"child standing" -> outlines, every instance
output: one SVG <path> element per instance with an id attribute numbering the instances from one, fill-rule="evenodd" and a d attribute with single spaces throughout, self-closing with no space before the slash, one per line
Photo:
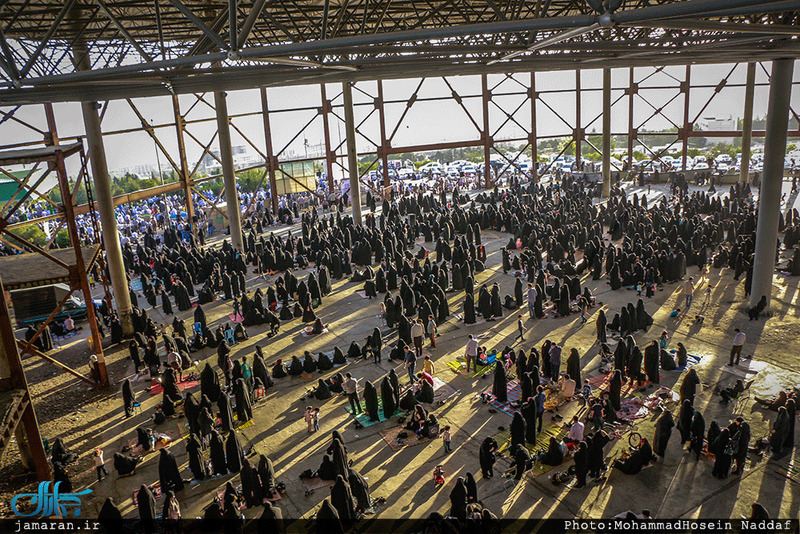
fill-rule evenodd
<path id="1" fill-rule="evenodd" d="M 444 452 L 447 453 L 451 452 L 451 435 L 450 426 L 446 425 L 443 430 L 442 435 L 443 442 L 444 446 Z"/>
<path id="2" fill-rule="evenodd" d="M 313 428 L 315 432 L 320 430 L 319 422 L 320 410 L 319 408 L 315 408 L 313 414 Z"/>
<path id="3" fill-rule="evenodd" d="M 310 405 L 306 409 L 304 416 L 304 419 L 307 424 L 307 429 L 308 433 L 313 433 L 313 421 L 314 417 L 313 413 L 313 409 Z"/>
<path id="4" fill-rule="evenodd" d="M 522 341 L 524 341 L 524 332 L 523 327 L 524 329 L 523 316 L 519 314 L 518 319 L 518 325 L 517 323 L 519 333 L 517 337 Z"/>
<path id="5" fill-rule="evenodd" d="M 103 475 L 108 475 L 107 471 L 104 464 L 104 454 L 101 448 L 96 448 L 95 453 L 94 462 L 97 474 L 98 482 L 102 480 Z"/>
<path id="6" fill-rule="evenodd" d="M 435 367 L 432 361 L 429 356 L 425 356 L 425 358 L 423 362 L 423 371 L 431 376 L 433 376 L 435 371 Z"/>

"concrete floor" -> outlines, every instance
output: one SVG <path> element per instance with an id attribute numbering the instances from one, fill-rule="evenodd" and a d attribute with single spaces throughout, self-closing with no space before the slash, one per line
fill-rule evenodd
<path id="1" fill-rule="evenodd" d="M 347 400 L 340 396 L 321 403 L 299 400 L 318 378 L 345 371 L 377 384 L 393 366 L 404 384 L 408 379 L 401 365 L 357 361 L 309 380 L 282 378 L 254 408 L 254 425 L 240 430 L 240 441 L 271 457 L 278 477 L 289 488 L 277 504 L 287 519 L 311 518 L 330 489 L 319 489 L 307 497 L 298 473 L 318 467 L 333 429 L 342 432 L 354 468 L 368 479 L 373 498 L 382 497 L 387 501 L 359 525 L 360 531 L 381 531 L 376 519 L 414 519 L 449 510 L 449 493 L 455 477 L 477 472 L 479 499 L 501 518 L 606 518 L 625 510 L 647 509 L 660 518 L 737 518 L 748 513 L 752 502 L 761 502 L 773 517 L 796 518 L 800 512 L 800 488 L 776 472 L 776 466 L 795 461 L 796 450 L 778 462 L 754 458 L 743 475 L 721 480 L 713 478 L 709 459 L 694 460 L 681 451 L 677 432 L 673 432 L 665 458 L 634 477 L 615 472 L 607 481 L 580 489 L 552 485 L 546 475 L 529 479 L 515 488 L 504 489 L 503 478 L 481 479 L 477 459 L 480 442 L 511 422 L 504 413 L 492 414 L 476 395 L 491 384 L 491 379 L 467 379 L 451 371 L 444 363 L 463 353 L 468 334 L 489 333 L 490 337 L 481 341 L 490 347 L 539 348 L 546 337 L 563 344 L 566 355 L 573 346 L 581 352 L 584 377 L 599 373 L 594 324 L 600 306 L 593 308 L 587 325 L 581 325 L 579 316 L 526 322 L 525 342 L 515 344 L 517 314 L 507 312 L 500 322 L 466 326 L 452 318 L 439 327 L 438 348 L 432 353 L 437 375 L 460 392 L 433 412 L 453 429 L 453 453 L 445 455 L 440 441 L 393 451 L 377 432 L 396 425 L 388 421 L 356 431 L 346 410 Z M 754 406 L 753 394 L 766 395 L 797 384 L 797 341 L 800 331 L 797 279 L 775 275 L 774 315 L 767 321 L 748 322 L 744 311 L 743 281 L 734 281 L 728 268 L 711 272 L 712 297 L 704 306 L 701 287 L 689 314 L 672 320 L 668 316 L 680 297 L 679 284 L 667 285 L 645 304 L 656 322 L 648 332 L 634 336 L 642 347 L 666 329 L 672 337 L 671 348 L 682 340 L 689 352 L 703 357 L 696 368 L 705 388 L 696 401 L 708 424 L 715 419 L 723 425 L 741 414 L 751 423 L 753 439 L 765 436 L 776 415 Z M 126 518 L 138 517 L 130 495 L 143 483 L 158 481 L 157 454 L 150 454 L 133 477 L 118 479 L 111 468 L 112 454 L 135 436 L 135 427 L 146 424 L 160 398 L 143 392 L 146 382 L 136 382 L 134 388 L 143 405 L 143 414 L 125 420 L 119 395 L 108 394 L 83 407 L 87 421 L 64 433 L 66 444 L 82 454 L 102 445 L 112 474 L 98 484 L 88 467 L 73 475 L 77 488 L 90 487 L 95 491 L 85 508 L 95 514 L 107 496 L 113 497 Z M 308 351 L 315 353 L 339 346 L 344 352 L 354 338 L 361 343 L 380 322 L 377 300 L 364 300 L 354 292 L 363 286 L 341 279 L 317 311 L 330 332 L 311 339 L 300 335 L 304 325 L 297 319 L 283 325 L 277 337 L 267 340 L 264 327 L 249 328 L 250 340 L 232 347 L 232 359 L 253 354 L 255 345 L 262 345 L 269 364 Z M 736 377 L 722 370 L 727 361 L 733 330 L 738 325 L 749 337 L 744 353 L 770 365 L 757 376 L 747 400 L 723 407 L 711 393 L 715 385 L 732 383 Z M 514 276 L 502 274 L 499 248 L 507 242 L 509 235 L 486 231 L 482 237 L 488 253 L 487 270 L 477 275 L 476 284 L 499 282 L 502 294 L 513 294 Z M 185 518 L 198 517 L 229 479 L 238 485 L 239 475 L 205 481 L 188 487 L 178 497 Z M 610 318 L 625 304 L 636 301 L 635 292 L 623 289 L 612 293 L 604 279 L 596 282 L 584 279 Z M 117 384 L 134 373 L 125 348 L 115 346 L 106 352 L 112 378 Z M 212 328 L 233 312 L 230 303 L 219 300 L 203 307 Z M 321 432 L 309 435 L 301 417 L 307 404 L 321 407 Z M 432 483 L 432 470 L 438 464 L 444 465 L 448 482 L 438 490 Z M 169 447 L 190 478 L 183 441 Z M 636 430 L 652 439 L 654 416 L 636 423 Z M 462 313 L 463 293 L 449 293 L 450 312 Z M 273 283 L 275 276 L 262 280 L 248 274 L 248 291 Z M 665 372 L 661 385 L 674 386 L 681 381 L 681 372 Z M 606 446 L 607 458 L 615 455 L 628 444 L 626 440 Z M 701 330 L 690 326 L 695 313 L 705 313 L 706 321 Z M 566 422 L 578 407 L 573 403 L 559 410 Z M 209 348 L 192 357 L 213 362 L 215 353 Z M 396 333 L 383 329 L 385 347 L 396 342 Z M 173 419 L 163 425 L 168 429 L 181 428 L 186 419 Z M 170 322 L 156 308 L 150 315 L 158 322 Z M 261 508 L 244 511 L 247 518 L 259 517 Z M 288 529 L 299 530 L 305 522 L 295 522 Z M 664 193 L 653 188 L 651 198 Z M 308 273 L 299 269 L 295 274 L 301 278 Z M 698 278 L 694 266 L 688 274 Z M 496 467 L 505 469 L 502 459 Z"/>

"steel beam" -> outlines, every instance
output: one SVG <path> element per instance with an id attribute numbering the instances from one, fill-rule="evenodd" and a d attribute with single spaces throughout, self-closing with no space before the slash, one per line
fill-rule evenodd
<path id="1" fill-rule="evenodd" d="M 237 180 L 235 171 L 232 151 L 229 120 L 227 110 L 226 94 L 222 92 L 215 92 L 214 95 L 220 150 L 227 213 L 232 246 L 239 252 L 243 252 L 241 215 L 237 187 Z"/>
<path id="2" fill-rule="evenodd" d="M 739 181 L 743 184 L 747 183 L 749 179 L 749 166 L 751 154 L 754 96 L 756 68 L 756 63 L 752 62 L 747 64 L 747 74 L 745 92 L 744 109 L 742 123 L 742 137 L 741 160 L 740 176 Z"/>
<path id="3" fill-rule="evenodd" d="M 277 163 L 277 159 L 274 155 L 274 150 L 272 142 L 267 93 L 266 87 L 261 87 L 260 92 L 262 108 L 262 115 L 265 135 L 266 153 L 268 159 L 267 164 L 269 172 L 269 182 L 272 206 L 273 212 L 276 217 L 278 216 L 278 196 L 276 180 Z"/>
<path id="4" fill-rule="evenodd" d="M 323 130 L 325 146 L 326 171 L 328 184 L 329 200 L 333 200 L 334 185 L 333 170 L 333 165 L 335 156 L 331 148 L 331 143 L 329 123 L 329 116 L 331 109 L 331 103 L 327 98 L 326 88 L 324 83 L 320 84 L 321 92 L 323 126 Z"/>
<path id="5" fill-rule="evenodd" d="M 81 244 L 72 200 L 73 196 L 71 191 L 63 153 L 57 152 L 55 166 L 59 184 L 68 234 L 76 255 L 75 272 L 75 279 L 72 283 L 77 283 L 82 291 L 87 313 L 87 319 L 90 328 L 93 354 L 99 358 L 97 362 L 101 386 L 109 386 L 109 381 L 100 334 L 94 307 L 83 255 L 81 251 Z M 52 104 L 45 104 L 45 111 L 50 134 L 48 138 L 49 144 L 55 145 L 59 144 L 56 122 Z M 81 183 L 77 182 L 75 186 L 76 190 Z"/>
<path id="6" fill-rule="evenodd" d="M 682 89 L 684 93 L 683 118 L 682 135 L 682 168 L 684 172 L 686 171 L 688 156 L 688 142 L 693 126 L 689 119 L 690 107 L 691 77 L 691 65 L 686 64 L 685 79 Z"/>
<path id="7" fill-rule="evenodd" d="M 628 175 L 631 176 L 633 171 L 632 163 L 633 159 L 633 149 L 634 133 L 633 129 L 634 113 L 634 99 L 636 87 L 634 79 L 635 74 L 633 66 L 629 70 L 629 100 L 627 142 L 627 148 L 628 158 L 627 167 Z"/>
<path id="8" fill-rule="evenodd" d="M 383 187 L 384 193 L 381 197 L 388 198 L 386 191 L 391 185 L 388 165 L 388 151 L 390 147 L 390 143 L 386 136 L 386 129 L 384 101 L 382 80 L 377 80 L 378 92 L 377 103 L 379 115 L 380 140 L 381 144 L 378 150 L 381 158 L 383 169 Z"/>
<path id="9" fill-rule="evenodd" d="M 187 211 L 187 216 L 192 235 L 196 235 L 194 206 L 192 194 L 192 178 L 189 174 L 189 169 L 186 155 L 184 134 L 185 126 L 184 120 L 180 110 L 179 99 L 177 95 L 172 95 L 172 101 L 179 156 L 180 167 L 179 171 L 180 175 L 179 181 L 183 187 L 185 198 L 185 204 Z"/>
<path id="10" fill-rule="evenodd" d="M 603 90 L 602 95 L 603 103 L 602 132 L 602 176 L 603 180 L 602 189 L 602 198 L 609 198 L 611 187 L 611 165 L 610 161 L 611 153 L 611 109 L 612 105 L 611 96 L 611 88 L 612 84 L 611 73 L 611 69 L 605 68 L 603 71 Z"/>
<path id="11" fill-rule="evenodd" d="M 770 82 L 770 90 L 766 130 L 764 166 L 759 193 L 759 207 L 750 301 L 751 307 L 755 306 L 764 295 L 767 300 L 766 311 L 771 308 L 772 284 L 776 258 L 780 201 L 783 178 L 794 59 L 781 59 L 773 61 Z"/>
<path id="12" fill-rule="evenodd" d="M 344 108 L 347 145 L 348 167 L 350 178 L 350 191 L 352 206 L 352 213 L 355 224 L 362 226 L 361 199 L 356 140 L 356 130 L 353 105 L 352 88 L 350 83 L 344 81 L 343 86 Z"/>
<path id="13" fill-rule="evenodd" d="M 576 85 L 575 92 L 575 128 L 574 132 L 575 140 L 576 162 L 580 171 L 582 168 L 582 144 L 583 136 L 581 110 L 581 70 L 577 69 L 575 72 L 575 81 Z"/>
<path id="14" fill-rule="evenodd" d="M 538 149 L 537 126 L 537 112 L 536 108 L 538 99 L 538 95 L 536 91 L 536 72 L 532 71 L 530 74 L 530 85 L 528 93 L 528 97 L 530 101 L 531 111 L 531 129 L 529 139 L 531 145 L 532 157 L 532 171 L 531 178 L 533 182 L 538 182 L 539 178 L 538 167 Z"/>
<path id="15" fill-rule="evenodd" d="M 486 74 L 481 75 L 482 99 L 483 131 L 484 161 L 484 184 L 486 189 L 492 188 L 491 172 L 492 172 L 490 163 L 492 143 L 490 126 L 489 103 L 491 96 L 488 86 L 488 78 Z"/>

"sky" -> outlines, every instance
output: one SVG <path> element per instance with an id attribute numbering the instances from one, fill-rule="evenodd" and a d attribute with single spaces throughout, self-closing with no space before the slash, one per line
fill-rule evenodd
<path id="1" fill-rule="evenodd" d="M 406 102 L 420 83 L 419 79 L 383 81 L 387 136 L 394 134 L 391 146 L 398 147 L 444 142 L 476 140 L 481 136 L 471 120 L 482 126 L 481 81 L 479 76 L 457 76 L 446 79 L 460 96 L 472 120 L 454 100 L 428 101 L 424 99 L 451 95 L 451 90 L 442 78 L 428 78 L 422 83 L 418 100 L 408 111 L 398 127 L 398 122 L 406 109 Z M 268 88 L 271 128 L 275 153 L 286 147 L 279 159 L 314 155 L 324 142 L 322 120 L 316 109 L 321 104 L 320 85 Z M 740 118 L 743 113 L 746 64 L 733 65 L 694 65 L 691 73 L 690 117 Z M 678 87 L 685 74 L 685 66 L 674 66 L 652 75 L 654 68 L 636 68 L 634 78 L 640 85 L 640 96 L 635 98 L 634 125 L 641 130 L 657 131 L 680 125 L 683 119 L 684 96 L 678 94 Z M 140 121 L 125 100 L 109 101 L 102 125 L 110 171 L 156 163 L 156 149 L 153 141 L 146 132 L 112 133 L 140 126 Z M 542 95 L 537 107 L 537 132 L 539 136 L 571 135 L 571 128 L 559 116 L 571 124 L 575 117 L 575 70 L 536 73 L 536 88 Z M 508 94 L 526 90 L 531 74 L 523 73 L 507 78 L 503 75 L 489 75 L 489 87 L 494 90 L 490 111 L 490 128 L 496 142 L 511 138 L 528 136 L 522 129 L 530 127 L 531 116 L 530 105 L 522 95 Z M 189 111 L 196 99 L 193 95 L 181 95 L 180 104 L 188 122 L 187 129 L 200 143 L 186 135 L 187 158 L 191 167 L 202 156 L 203 146 L 216 132 L 216 121 L 192 122 L 214 117 L 214 110 L 201 101 Z M 374 151 L 380 139 L 379 116 L 372 103 L 377 94 L 377 82 L 359 82 L 353 92 L 357 124 L 364 121 L 358 141 L 358 152 Z M 158 139 L 177 162 L 177 137 L 170 97 L 134 99 L 134 103 L 145 120 L 157 126 Z M 602 71 L 598 69 L 581 72 L 581 105 L 582 123 L 587 132 L 601 132 Z M 622 93 L 629 83 L 629 69 L 613 69 L 612 74 L 612 133 L 627 133 L 629 101 Z M 263 153 L 265 149 L 263 120 L 260 115 L 233 118 L 232 145 L 245 145 L 253 156 L 258 155 L 237 130 L 241 131 Z M 63 138 L 84 133 L 79 103 L 54 104 L 59 136 Z M 258 89 L 228 93 L 229 114 L 260 112 L 261 102 Z M 6 143 L 41 140 L 42 134 L 13 121 L 0 124 L 0 137 Z M 768 87 L 769 62 L 757 67 L 754 117 L 764 117 L 767 111 Z M 42 105 L 20 108 L 16 116 L 41 130 L 47 129 Z M 329 84 L 326 89 L 336 114 L 343 119 L 341 84 Z M 331 115 L 329 130 L 334 147 L 344 140 L 344 122 Z M 792 106 L 800 112 L 800 68 L 795 67 Z M 731 72 L 727 86 L 706 105 L 718 82 Z M 77 173 L 77 162 L 69 161 L 69 174 Z M 166 158 L 159 153 L 162 169 L 170 168 Z M 648 118 L 656 109 L 662 108 L 663 115 Z M 213 94 L 206 94 L 204 100 L 213 106 Z M 295 138 L 302 126 L 310 122 L 309 128 Z M 520 125 L 506 118 L 510 113 Z M 309 110 L 287 111 L 295 108 L 314 108 Z"/>

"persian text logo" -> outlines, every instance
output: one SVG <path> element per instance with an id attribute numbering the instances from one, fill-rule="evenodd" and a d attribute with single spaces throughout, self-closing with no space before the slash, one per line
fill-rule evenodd
<path id="1" fill-rule="evenodd" d="M 81 512 L 81 496 L 91 493 L 92 489 L 86 489 L 77 493 L 59 493 L 59 487 L 62 482 L 56 482 L 52 487 L 52 493 L 50 490 L 51 481 L 46 481 L 39 484 L 37 493 L 16 495 L 11 501 L 11 508 L 14 514 L 21 517 L 46 517 L 54 515 L 62 517 L 68 517 L 67 513 L 68 507 L 75 507 L 73 516 L 78 517 Z M 30 499 L 30 504 L 36 508 L 31 513 L 23 513 L 18 510 L 17 503 L 21 499 Z"/>

